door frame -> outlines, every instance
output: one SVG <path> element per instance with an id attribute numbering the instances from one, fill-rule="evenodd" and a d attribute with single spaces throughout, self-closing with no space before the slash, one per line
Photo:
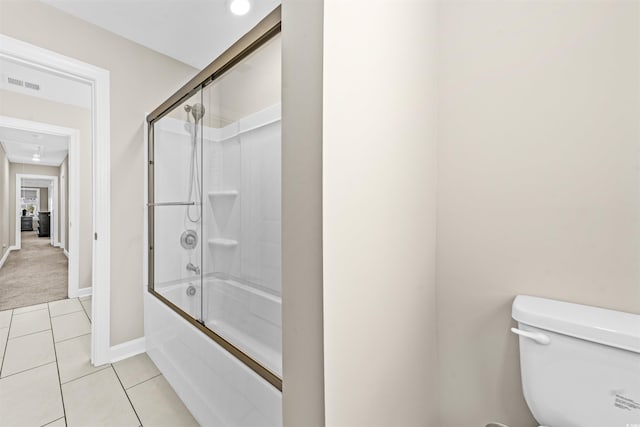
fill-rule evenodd
<path id="1" fill-rule="evenodd" d="M 93 227 L 92 288 L 91 361 L 96 367 L 111 362 L 110 329 L 111 214 L 110 191 L 111 170 L 110 163 L 110 76 L 109 71 L 58 53 L 0 34 L 0 56 L 25 65 L 43 70 L 90 85 L 92 94 L 92 137 L 93 159 Z"/>
<path id="2" fill-rule="evenodd" d="M 51 213 L 50 218 L 50 231 L 49 242 L 53 247 L 58 233 L 58 228 L 57 224 L 59 213 L 58 214 L 59 196 L 59 177 L 55 175 L 17 173 L 15 181 L 15 214 L 16 218 L 15 225 L 16 232 L 15 243 L 15 249 L 21 250 L 21 213 L 20 209 L 22 182 L 23 179 L 37 179 L 46 180 L 50 182 L 47 187 L 54 194 L 49 193 L 47 202 L 48 208 Z M 71 279 L 71 271 L 69 268 L 69 282 Z M 49 204 L 49 199 L 53 200 Z"/>

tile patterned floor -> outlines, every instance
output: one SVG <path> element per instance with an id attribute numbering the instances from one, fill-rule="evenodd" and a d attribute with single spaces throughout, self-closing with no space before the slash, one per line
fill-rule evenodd
<path id="1" fill-rule="evenodd" d="M 91 303 L 90 298 L 69 299 L 12 310 L 0 311 L 0 425 L 8 427 L 65 427 L 103 426 L 108 427 L 190 427 L 198 424 L 147 355 L 143 354 L 112 364 L 93 368 L 90 363 L 90 329 Z"/>

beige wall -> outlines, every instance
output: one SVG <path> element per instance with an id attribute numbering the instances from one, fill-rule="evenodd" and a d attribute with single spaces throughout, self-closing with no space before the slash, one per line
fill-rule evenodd
<path id="1" fill-rule="evenodd" d="M 10 242 L 10 221 L 9 214 L 10 210 L 9 199 L 9 192 L 10 179 L 9 162 L 5 152 L 0 144 L 0 260 L 3 257 L 11 245 Z"/>
<path id="2" fill-rule="evenodd" d="M 0 90 L 0 114 L 21 119 L 51 124 L 79 130 L 79 202 L 80 210 L 77 215 L 79 231 L 79 288 L 86 288 L 92 286 L 92 209 L 92 124 L 91 111 L 83 108 L 63 104 L 12 92 Z"/>
<path id="3" fill-rule="evenodd" d="M 323 215 L 325 399 L 327 426 L 437 426 L 437 387 L 435 279 L 435 189 L 436 165 L 435 60 L 436 2 L 408 0 L 388 2 L 326 0 L 324 6 Z"/>
<path id="4" fill-rule="evenodd" d="M 48 188 L 42 188 L 41 186 L 40 190 L 40 194 L 39 201 L 40 205 L 39 210 L 41 211 L 45 211 L 45 212 L 49 210 L 48 203 Z"/>
<path id="5" fill-rule="evenodd" d="M 323 0 L 282 0 L 282 18 L 285 24 L 282 29 L 282 235 L 283 396 L 283 424 L 287 427 L 321 427 L 325 425 L 324 402 L 322 237 L 322 57 L 323 35 Z"/>
<path id="6" fill-rule="evenodd" d="M 640 246 L 639 99 L 639 2 L 444 1 L 440 9 L 440 75 L 438 163 L 438 321 L 443 427 L 480 426 L 493 419 L 515 427 L 537 427 L 522 397 L 516 337 L 509 332 L 511 303 L 515 295 L 526 294 L 640 313 L 640 270 L 637 263 Z"/>
<path id="7" fill-rule="evenodd" d="M 111 222 L 112 226 L 111 243 L 111 344 L 114 345 L 143 336 L 142 271 L 144 267 L 142 260 L 143 216 L 143 178 L 146 171 L 143 159 L 143 125 L 145 113 L 151 111 L 195 74 L 196 70 L 184 64 L 152 51 L 34 0 L 5 0 L 0 3 L 0 32 L 5 34 L 97 66 L 110 71 L 111 131 Z"/>

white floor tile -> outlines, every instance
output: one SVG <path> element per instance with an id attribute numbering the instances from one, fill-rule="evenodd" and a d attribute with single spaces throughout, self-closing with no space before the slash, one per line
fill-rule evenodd
<path id="1" fill-rule="evenodd" d="M 108 427 L 116 426 L 121 427 L 139 427 L 139 422 L 124 391 L 113 370 L 109 368 L 80 378 L 62 385 L 68 427 L 83 427 L 88 426 L 97 427 L 101 426 Z"/>
<path id="2" fill-rule="evenodd" d="M 2 378 L 24 371 L 56 361 L 51 330 L 41 332 L 27 335 L 15 338 L 8 341 L 1 373 Z"/>
<path id="3" fill-rule="evenodd" d="M 168 383 L 163 376 L 158 376 L 150 380 L 144 382 L 127 390 L 129 396 L 143 425 L 157 427 L 173 427 L 177 426 L 186 427 L 199 425 Z"/>
<path id="4" fill-rule="evenodd" d="M 10 324 L 12 314 L 12 310 L 6 310 L 4 311 L 0 311 L 0 328 L 8 328 Z"/>
<path id="5" fill-rule="evenodd" d="M 45 304 L 45 309 L 23 313 L 17 315 L 14 313 L 10 329 L 9 336 L 10 339 L 32 333 L 51 329 L 51 325 L 48 311 Z"/>
<path id="6" fill-rule="evenodd" d="M 79 311 L 83 310 L 79 300 L 74 298 L 73 299 L 69 299 L 50 302 L 49 305 L 50 316 L 54 317 Z"/>
<path id="7" fill-rule="evenodd" d="M 44 303 L 40 304 L 34 305 L 18 308 L 13 310 L 13 314 L 15 315 L 17 314 L 21 314 L 30 312 L 40 310 L 47 308 L 47 303 Z"/>
<path id="8" fill-rule="evenodd" d="M 133 357 L 114 363 L 114 368 L 124 388 L 127 389 L 135 385 L 161 374 L 160 372 L 145 352 Z"/>
<path id="9" fill-rule="evenodd" d="M 52 323 L 55 342 L 57 342 L 87 334 L 91 332 L 90 324 L 84 312 L 76 312 L 51 318 L 51 323 Z"/>
<path id="10" fill-rule="evenodd" d="M 56 343 L 56 349 L 61 383 L 65 383 L 72 380 L 80 377 L 110 367 L 108 364 L 98 367 L 92 367 L 90 360 L 91 334 L 89 334 Z"/>
<path id="11" fill-rule="evenodd" d="M 1 424 L 5 426 L 42 426 L 64 416 L 56 364 L 50 364 L 0 379 L 0 416 Z"/>

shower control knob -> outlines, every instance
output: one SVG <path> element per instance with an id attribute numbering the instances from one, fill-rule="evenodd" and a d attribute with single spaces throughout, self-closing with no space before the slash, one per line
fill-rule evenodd
<path id="1" fill-rule="evenodd" d="M 198 242 L 198 236 L 196 231 L 194 230 L 186 230 L 186 231 L 182 233 L 180 240 L 181 246 L 186 249 L 193 249 L 197 246 Z"/>

